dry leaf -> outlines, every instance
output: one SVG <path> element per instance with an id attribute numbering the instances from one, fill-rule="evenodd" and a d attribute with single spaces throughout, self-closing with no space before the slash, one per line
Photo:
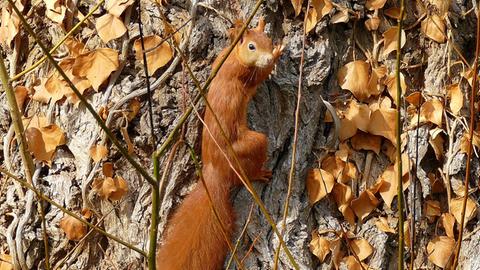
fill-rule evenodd
<path id="1" fill-rule="evenodd" d="M 125 26 L 123 21 L 118 17 L 109 13 L 107 13 L 97 19 L 95 26 L 98 33 L 103 42 L 107 43 L 111 40 L 118 38 L 122 36 L 126 33 L 127 29 Z"/>
<path id="2" fill-rule="evenodd" d="M 128 126 L 122 126 L 120 129 L 122 136 L 127 145 L 127 150 L 129 154 L 133 154 L 134 152 L 134 146 L 131 140 L 127 130 Z"/>
<path id="3" fill-rule="evenodd" d="M 370 96 L 368 89 L 370 69 L 370 64 L 362 60 L 359 60 L 348 63 L 340 69 L 337 75 L 338 82 L 341 88 L 347 90 L 351 91 L 354 96 L 358 99 L 362 101 L 366 99 Z"/>
<path id="4" fill-rule="evenodd" d="M 330 155 L 323 159 L 323 160 L 321 164 L 321 168 L 329 173 L 336 179 L 338 178 L 343 171 L 343 170 L 345 166 L 345 162 L 335 155 Z"/>
<path id="5" fill-rule="evenodd" d="M 379 230 L 387 233 L 391 233 L 395 234 L 397 232 L 392 228 L 390 227 L 386 218 L 384 217 L 379 217 L 377 221 L 375 221 L 375 224 Z"/>
<path id="6" fill-rule="evenodd" d="M 317 16 L 317 20 L 318 20 L 322 19 L 325 15 L 329 14 L 333 7 L 331 0 L 312 0 L 311 3 L 314 8 L 316 11 Z"/>
<path id="7" fill-rule="evenodd" d="M 350 240 L 350 245 L 353 251 L 361 261 L 365 260 L 368 257 L 373 253 L 374 249 L 365 238 L 360 238 L 359 239 L 355 239 L 351 241 Z"/>
<path id="8" fill-rule="evenodd" d="M 355 218 L 353 210 L 350 207 L 350 203 L 352 199 L 352 192 L 350 186 L 340 183 L 336 183 L 333 188 L 332 193 L 337 204 L 338 209 L 349 223 L 350 225 L 354 225 L 355 223 Z"/>
<path id="9" fill-rule="evenodd" d="M 68 49 L 70 56 L 75 57 L 85 52 L 85 44 L 74 38 L 70 37 L 68 37 L 65 41 L 64 43 Z"/>
<path id="10" fill-rule="evenodd" d="M 396 79 L 395 74 L 390 74 L 385 80 L 385 84 L 387 87 L 388 91 L 394 102 L 398 107 L 397 94 L 397 83 Z M 403 73 L 399 72 L 400 77 L 401 93 L 401 98 L 405 94 L 408 88 L 407 87 Z"/>
<path id="11" fill-rule="evenodd" d="M 348 270 L 363 270 L 370 269 L 366 264 L 358 262 L 356 258 L 353 256 L 347 256 L 342 259 L 342 264 L 343 262 L 346 266 Z M 339 268 L 342 269 L 344 268 Z"/>
<path id="12" fill-rule="evenodd" d="M 82 237 L 86 235 L 87 231 L 87 226 L 80 221 L 68 215 L 65 215 L 60 222 L 60 228 L 64 231 L 66 235 L 69 240 L 78 241 L 82 239 Z"/>
<path id="13" fill-rule="evenodd" d="M 381 143 L 381 138 L 382 137 L 362 132 L 357 132 L 351 139 L 351 144 L 354 150 L 369 150 L 374 151 L 377 155 L 380 153 Z"/>
<path id="14" fill-rule="evenodd" d="M 306 33 L 308 33 L 315 28 L 316 25 L 318 21 L 317 16 L 317 12 L 315 8 L 310 8 L 308 11 L 308 12 L 305 24 L 305 29 Z"/>
<path id="15" fill-rule="evenodd" d="M 349 21 L 349 16 L 348 9 L 340 6 L 335 7 L 337 8 L 338 12 L 334 15 L 331 17 L 330 22 L 332 24 L 341 23 L 345 23 Z"/>
<path id="16" fill-rule="evenodd" d="M 446 267 L 448 262 L 452 259 L 450 259 L 454 250 L 455 244 L 455 239 L 445 236 L 438 236 L 428 243 L 427 248 L 427 253 L 429 254 L 428 258 L 431 262 L 439 267 L 444 268 Z"/>
<path id="17" fill-rule="evenodd" d="M 368 132 L 372 134 L 381 136 L 389 140 L 395 145 L 396 143 L 396 110 L 394 109 L 379 108 L 378 110 L 372 111 L 368 128 Z"/>
<path id="18" fill-rule="evenodd" d="M 369 10 L 377 10 L 383 8 L 386 2 L 386 0 L 367 0 L 366 3 L 365 7 Z"/>
<path id="19" fill-rule="evenodd" d="M 346 162 L 341 174 L 340 175 L 338 178 L 338 182 L 343 183 L 347 183 L 351 181 L 352 180 L 356 179 L 357 171 L 357 170 L 354 164 L 350 162 Z"/>
<path id="20" fill-rule="evenodd" d="M 310 204 L 314 205 L 313 204 L 319 201 L 332 191 L 333 185 L 334 187 L 335 182 L 334 178 L 331 173 L 321 169 L 311 169 L 308 173 L 307 177 L 306 186 L 308 194 Z"/>
<path id="21" fill-rule="evenodd" d="M 371 112 L 369 107 L 365 104 L 362 104 L 358 103 L 354 100 L 352 100 L 349 104 L 349 106 L 344 114 L 345 118 L 352 121 L 355 126 L 359 129 L 365 132 L 367 132 L 370 121 L 370 116 Z"/>
<path id="22" fill-rule="evenodd" d="M 441 211 L 440 202 L 435 200 L 426 200 L 425 203 L 425 214 L 426 216 L 430 222 L 434 222 L 435 218 L 441 215 Z"/>
<path id="23" fill-rule="evenodd" d="M 421 22 L 421 32 L 427 36 L 429 38 L 438 43 L 445 43 L 446 41 L 446 28 L 444 20 L 439 16 L 435 14 L 434 14 L 430 16 L 429 16 Z"/>
<path id="24" fill-rule="evenodd" d="M 379 19 L 376 15 L 375 17 L 370 18 L 365 21 L 365 25 L 367 29 L 367 30 L 372 31 L 376 31 L 378 28 L 380 24 L 380 17 Z"/>
<path id="25" fill-rule="evenodd" d="M 417 91 L 412 93 L 406 97 L 405 98 L 406 101 L 414 106 L 418 108 L 423 102 L 423 97 L 420 91 Z"/>
<path id="26" fill-rule="evenodd" d="M 118 69 L 119 65 L 118 52 L 112 49 L 106 48 L 101 48 L 81 55 L 75 59 L 73 66 L 72 74 L 76 76 L 82 77 L 86 77 L 91 83 L 93 88 L 97 91 L 102 83 L 109 77 L 112 72 Z"/>
<path id="27" fill-rule="evenodd" d="M 295 11 L 295 16 L 298 16 L 300 13 L 302 9 L 303 0 L 291 0 L 292 5 Z"/>
<path id="28" fill-rule="evenodd" d="M 128 105 L 129 110 L 127 114 L 127 119 L 129 122 L 133 120 L 137 115 L 141 108 L 141 104 L 139 100 L 135 98 L 130 101 Z"/>
<path id="29" fill-rule="evenodd" d="M 146 53 L 147 62 L 147 66 L 149 74 L 154 74 L 155 71 L 164 66 L 172 59 L 173 55 L 173 50 L 167 42 L 162 42 L 162 40 L 158 35 L 154 35 L 144 37 L 144 45 L 146 51 L 153 50 Z M 139 61 L 143 63 L 143 57 L 141 44 L 141 40 L 137 39 L 134 43 L 134 47 L 136 58 Z"/>
<path id="30" fill-rule="evenodd" d="M 94 162 L 98 162 L 104 158 L 108 155 L 108 149 L 103 145 L 95 145 L 91 147 L 89 151 L 90 156 L 93 160 Z"/>
<path id="31" fill-rule="evenodd" d="M 462 210 L 464 197 L 459 197 L 451 199 L 450 207 L 450 211 L 459 225 L 461 222 L 462 214 Z M 465 212 L 464 226 L 472 219 L 476 216 L 477 206 L 474 200 L 469 197 L 468 196 Z"/>
<path id="32" fill-rule="evenodd" d="M 65 138 L 63 130 L 59 127 L 54 124 L 52 125 L 44 126 L 39 128 L 35 127 L 30 127 L 25 130 L 25 135 L 27 142 L 28 148 L 33 154 L 36 160 L 41 161 L 47 162 L 47 164 L 51 164 L 52 158 L 57 146 L 65 144 Z"/>
<path id="33" fill-rule="evenodd" d="M 104 179 L 96 179 L 93 183 L 93 189 L 99 194 L 101 198 L 105 199 L 109 199 L 114 201 L 119 200 L 128 192 L 128 188 L 127 183 L 121 176 L 117 176 L 113 178 L 111 177 L 107 177 Z"/>
<path id="34" fill-rule="evenodd" d="M 380 176 L 377 181 L 381 183 L 379 190 L 380 194 L 384 201 L 386 206 L 391 209 L 391 204 L 393 200 L 397 195 L 398 179 L 397 181 L 398 161 L 395 164 L 388 167 Z M 408 187 L 408 174 L 410 167 L 408 155 L 402 153 L 402 176 L 403 188 L 405 191 Z"/>
<path id="35" fill-rule="evenodd" d="M 469 145 L 469 137 L 470 139 L 469 132 L 467 131 L 465 131 L 461 138 L 460 149 L 460 153 L 467 153 L 467 152 Z M 477 146 L 475 147 L 480 148 L 480 135 L 476 132 L 474 131 L 473 135 L 472 146 Z"/>
<path id="36" fill-rule="evenodd" d="M 429 142 L 433 149 L 435 153 L 437 160 L 440 160 L 443 155 L 444 150 L 443 143 L 444 145 L 444 140 L 442 135 L 443 131 L 443 130 L 437 127 L 436 128 L 429 131 L 430 136 L 429 141 Z"/>
<path id="37" fill-rule="evenodd" d="M 323 263 L 326 257 L 330 252 L 330 243 L 328 239 L 319 236 L 318 233 L 314 232 L 312 234 L 312 239 L 309 245 L 310 251 L 319 259 L 321 263 Z"/>
<path id="38" fill-rule="evenodd" d="M 360 195 L 358 198 L 352 200 L 351 203 L 351 207 L 353 210 L 356 216 L 362 221 L 378 206 L 379 202 L 375 195 L 373 194 L 368 190 L 364 190 Z"/>
<path id="39" fill-rule="evenodd" d="M 454 115 L 458 115 L 462 108 L 464 103 L 464 99 L 463 94 L 457 82 L 457 84 L 447 86 L 447 92 L 450 99 L 450 102 L 449 106 L 451 110 Z"/>
<path id="40" fill-rule="evenodd" d="M 387 16 L 396 20 L 399 19 L 400 15 L 400 8 L 396 7 L 391 7 L 393 8 L 390 8 L 384 11 L 384 14 Z"/>
<path id="41" fill-rule="evenodd" d="M 398 34 L 398 28 L 397 26 L 393 26 L 383 33 L 384 41 L 384 47 L 383 56 L 386 57 L 392 52 L 397 50 Z M 403 29 L 402 28 L 401 35 L 401 47 L 402 49 L 406 42 L 406 35 Z"/>
<path id="42" fill-rule="evenodd" d="M 102 166 L 102 171 L 105 177 L 113 177 L 114 174 L 113 165 L 111 162 L 104 162 Z"/>
<path id="43" fill-rule="evenodd" d="M 438 127 L 442 127 L 443 108 L 443 104 L 440 100 L 436 99 L 431 99 L 422 104 L 421 108 L 420 109 L 420 122 L 424 122 L 427 121 L 437 125 Z"/>
<path id="44" fill-rule="evenodd" d="M 123 13 L 125 9 L 134 3 L 134 0 L 106 0 L 105 3 L 105 8 L 108 12 L 109 13 L 117 17 L 120 17 L 122 13 Z"/>
<path id="45" fill-rule="evenodd" d="M 58 24 L 62 24 L 63 20 L 65 17 L 66 12 L 67 8 L 63 0 L 44 0 L 46 8 L 46 12 L 45 15 L 54 22 Z"/>
<path id="46" fill-rule="evenodd" d="M 13 40 L 17 35 L 19 33 L 20 21 L 18 17 L 15 13 L 11 13 L 7 8 L 8 7 L 2 7 L 2 12 L 0 30 L 0 43 L 5 44 L 9 48 Z"/>
<path id="47" fill-rule="evenodd" d="M 355 124 L 351 120 L 344 118 L 342 118 L 340 122 L 339 139 L 342 142 L 349 138 L 350 138 L 356 134 L 358 129 L 357 128 Z"/>
<path id="48" fill-rule="evenodd" d="M 24 86 L 20 86 L 20 85 L 15 87 L 14 92 L 17 105 L 20 110 L 23 111 L 23 107 L 25 100 L 28 95 L 28 89 Z"/>
<path id="49" fill-rule="evenodd" d="M 440 221 L 445 230 L 446 233 L 448 237 L 454 238 L 454 232 L 455 218 L 452 214 L 448 213 L 443 213 L 440 218 Z"/>
<path id="50" fill-rule="evenodd" d="M 13 270 L 13 259 L 11 255 L 10 254 L 6 254 L 2 253 L 1 255 L 0 253 L 0 270 Z"/>

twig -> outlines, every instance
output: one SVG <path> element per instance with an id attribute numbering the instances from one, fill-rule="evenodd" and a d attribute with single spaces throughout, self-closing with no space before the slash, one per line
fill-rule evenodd
<path id="1" fill-rule="evenodd" d="M 462 205 L 462 212 L 460 222 L 459 233 L 456 245 L 454 260 L 452 265 L 452 269 L 456 269 L 459 261 L 462 240 L 465 223 L 465 216 L 467 201 L 469 197 L 468 190 L 469 183 L 471 176 L 471 166 L 472 144 L 475 126 L 476 119 L 475 108 L 475 100 L 478 83 L 478 59 L 480 55 L 480 15 L 478 11 L 480 10 L 480 2 L 478 2 L 476 15 L 477 19 L 476 38 L 476 43 L 475 58 L 473 66 L 473 79 L 470 96 L 470 112 L 469 135 L 467 153 L 466 168 L 464 186 L 465 192 Z"/>
<path id="2" fill-rule="evenodd" d="M 18 259 L 15 241 L 13 238 L 15 228 L 17 227 L 19 219 L 15 213 L 10 213 L 6 215 L 11 215 L 13 218 L 13 220 L 7 229 L 6 234 L 7 245 L 8 245 L 11 257 L 12 257 L 14 269 L 21 269 L 21 267 Z"/>
<path id="3" fill-rule="evenodd" d="M 128 243 L 113 235 L 108 233 L 105 231 L 90 223 L 77 215 L 71 211 L 65 208 L 58 203 L 54 201 L 34 187 L 25 180 L 20 178 L 13 174 L 0 167 L 0 172 L 7 176 L 12 178 L 18 182 L 26 188 L 35 192 L 37 196 L 56 207 L 64 213 L 76 219 L 82 223 L 103 235 L 119 243 L 120 244 L 141 254 L 142 256 L 147 257 L 147 253 L 144 251 L 136 247 L 132 244 Z"/>
<path id="4" fill-rule="evenodd" d="M 227 270 L 230 269 L 230 266 L 232 262 L 233 256 L 234 253 L 235 255 L 237 251 L 241 241 L 243 238 L 247 230 L 249 224 L 251 220 L 252 215 L 254 206 L 254 204 L 252 204 L 248 215 L 242 230 L 235 244 L 232 254 L 229 259 L 227 265 L 225 269 Z"/>

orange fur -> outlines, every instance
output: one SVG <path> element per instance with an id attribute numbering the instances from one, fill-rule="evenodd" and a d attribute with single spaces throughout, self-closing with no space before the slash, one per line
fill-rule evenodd
<path id="1" fill-rule="evenodd" d="M 276 61 L 282 52 L 280 47 L 273 48 L 271 39 L 263 32 L 264 24 L 262 19 L 257 28 L 247 30 L 212 82 L 207 98 L 235 153 L 246 175 L 252 180 L 268 177 L 272 173 L 262 168 L 266 160 L 267 139 L 264 134 L 250 130 L 247 125 L 246 115 L 248 103 L 255 93 L 258 85 L 264 81 L 270 74 Z M 228 245 L 222 233 L 219 223 L 214 214 L 203 184 L 198 183 L 194 189 L 185 199 L 169 222 L 163 244 L 157 255 L 157 270 L 164 270 L 214 270 L 221 269 L 228 251 Z M 223 136 L 211 110 L 207 108 L 205 113 L 204 120 L 210 131 L 211 135 L 204 129 L 202 136 L 202 158 L 203 166 L 202 173 L 208 189 L 212 197 L 213 204 L 224 226 L 229 241 L 234 230 L 234 214 L 230 198 L 230 191 L 232 187 L 241 183 L 239 179 L 230 166 L 222 151 L 226 153 L 231 162 L 235 164 L 234 159 L 227 149 L 227 142 Z M 238 22 L 233 30 L 228 31 L 232 40 L 243 24 Z M 219 61 L 226 53 L 227 49 L 223 49 L 212 66 L 217 66 Z M 248 49 L 249 43 L 255 43 L 255 51 Z M 220 146 L 222 150 L 215 144 L 214 139 Z"/>

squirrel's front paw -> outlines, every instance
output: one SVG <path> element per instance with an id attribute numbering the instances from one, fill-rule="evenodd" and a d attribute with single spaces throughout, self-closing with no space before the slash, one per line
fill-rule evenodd
<path id="1" fill-rule="evenodd" d="M 262 169 L 259 175 L 255 180 L 263 182 L 269 182 L 272 177 L 272 171 L 270 170 Z"/>
<path id="2" fill-rule="evenodd" d="M 276 45 L 273 51 L 273 55 L 275 59 L 277 59 L 282 55 L 283 51 L 285 48 L 285 47 L 282 42 L 282 44 L 280 44 Z"/>

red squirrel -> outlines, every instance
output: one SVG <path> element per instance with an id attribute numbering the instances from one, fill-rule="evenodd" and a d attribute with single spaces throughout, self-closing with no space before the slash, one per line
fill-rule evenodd
<path id="1" fill-rule="evenodd" d="M 258 86 L 267 79 L 283 50 L 283 46 L 273 46 L 272 41 L 264 31 L 265 23 L 262 17 L 255 29 L 247 29 L 212 81 L 207 98 L 212 110 L 207 107 L 205 112 L 204 121 L 209 130 L 203 128 L 201 158 L 203 163 L 202 174 L 216 210 L 230 242 L 234 229 L 234 213 L 230 197 L 231 188 L 242 183 L 230 165 L 224 153 L 229 153 L 227 143 L 213 114 L 214 112 L 233 149 L 243 170 L 250 180 L 261 180 L 271 177 L 271 172 L 263 168 L 267 155 L 267 137 L 263 134 L 249 129 L 247 123 L 247 105 L 256 92 Z M 204 186 L 200 181 L 184 200 L 168 223 L 163 243 L 157 254 L 157 270 L 214 270 L 221 269 L 229 249 L 219 223 L 215 216 Z M 244 24 L 239 20 L 228 32 L 231 42 L 239 35 Z M 213 68 L 217 67 L 229 48 L 225 48 L 213 63 Z M 228 159 L 235 165 L 235 160 L 232 155 L 227 154 Z"/>

